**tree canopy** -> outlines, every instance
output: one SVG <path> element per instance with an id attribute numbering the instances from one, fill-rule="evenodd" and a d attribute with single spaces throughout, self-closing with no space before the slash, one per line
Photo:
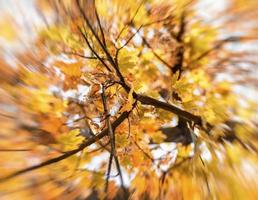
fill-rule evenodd
<path id="1" fill-rule="evenodd" d="M 26 8 L 18 21 L 15 17 L 18 13 L 3 13 L 0 22 L 0 120 L 0 171 L 0 199 L 216 199 L 258 199 L 258 193 L 258 156 L 257 105 L 258 36 L 258 0 L 223 0 L 209 4 L 203 0 L 46 0 L 22 1 Z"/>

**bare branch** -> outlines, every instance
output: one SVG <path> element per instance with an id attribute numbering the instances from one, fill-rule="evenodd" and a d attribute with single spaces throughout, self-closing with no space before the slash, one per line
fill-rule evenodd
<path id="1" fill-rule="evenodd" d="M 115 63 L 113 59 L 108 50 L 101 41 L 97 34 L 93 28 L 89 20 L 83 11 L 80 5 L 79 0 L 76 0 L 76 2 L 80 12 L 82 15 L 87 25 L 95 38 L 106 55 L 110 63 L 114 68 L 115 64 Z M 87 44 L 90 43 L 85 40 Z M 84 37 L 85 39 L 85 36 Z"/>
<path id="2" fill-rule="evenodd" d="M 108 182 L 110 174 L 110 172 L 112 164 L 112 158 L 114 157 L 115 162 L 117 170 L 118 170 L 119 178 L 120 176 L 121 185 L 125 192 L 124 185 L 124 183 L 121 170 L 120 167 L 119 161 L 116 152 L 115 141 L 115 137 L 114 132 L 111 125 L 110 119 L 110 115 L 108 112 L 106 97 L 105 92 L 105 87 L 106 86 L 102 85 L 102 94 L 101 94 L 104 110 L 104 112 L 106 116 L 106 122 L 108 129 L 108 134 L 110 139 L 111 147 L 110 158 L 108 166 L 108 170 L 106 182 L 106 187 L 105 189 L 107 193 L 108 186 Z"/>
<path id="3" fill-rule="evenodd" d="M 102 40 L 104 46 L 106 47 L 106 42 L 104 33 L 103 29 L 101 25 L 100 19 L 98 14 L 95 2 L 95 0 L 94 0 L 94 4 L 95 14 L 97 19 L 98 25 L 100 29 Z"/>
<path id="4" fill-rule="evenodd" d="M 122 46 L 118 48 L 117 52 L 118 50 L 118 52 L 126 46 L 133 38 L 140 30 L 143 26 L 142 24 L 135 32 L 135 33 L 132 34 L 129 38 Z"/>
<path id="5" fill-rule="evenodd" d="M 153 164 L 155 160 L 153 160 L 155 159 L 150 156 L 152 155 L 150 155 L 141 148 L 138 143 L 134 140 L 133 140 L 136 146 L 146 157 L 152 161 Z"/>
<path id="6" fill-rule="evenodd" d="M 0 149 L 0 152 L 21 152 L 32 151 L 32 149 Z"/>
<path id="7" fill-rule="evenodd" d="M 155 107 L 164 109 L 174 113 L 189 121 L 193 121 L 196 125 L 202 126 L 202 119 L 198 116 L 196 116 L 175 106 L 157 100 L 147 96 L 136 94 L 138 93 L 133 92 L 133 97 L 137 100 L 138 100 L 143 104 L 155 106 Z M 131 88 L 127 85 L 122 74 L 119 69 L 117 61 L 117 57 L 119 50 L 116 54 L 116 62 L 114 61 L 112 57 L 108 51 L 103 45 L 92 27 L 89 22 L 89 21 L 85 15 L 80 8 L 81 12 L 84 17 L 86 22 L 93 34 L 96 38 L 106 55 L 110 63 L 114 68 L 118 77 L 119 77 L 120 81 L 120 85 L 124 88 L 126 92 L 130 92 Z M 83 36 L 87 39 L 84 40 L 88 43 L 87 37 Z M 77 3 L 79 7 L 79 1 L 77 0 Z M 99 60 L 99 56 L 97 56 L 98 58 Z"/>
<path id="8" fill-rule="evenodd" d="M 127 118 L 128 122 L 128 132 L 127 139 L 130 137 L 131 133 L 131 126 L 130 117 Z"/>
<path id="9" fill-rule="evenodd" d="M 184 158 L 180 161 L 176 163 L 174 163 L 165 171 L 163 171 L 163 173 L 161 177 L 160 178 L 162 183 L 164 183 L 167 175 L 173 170 L 179 167 L 185 163 L 186 162 L 190 160 L 191 160 L 192 157 L 188 157 Z"/>
<path id="10" fill-rule="evenodd" d="M 104 129 L 103 131 L 98 134 L 94 137 L 90 138 L 81 144 L 78 148 L 67 152 L 61 155 L 56 157 L 42 162 L 36 165 L 19 170 L 9 175 L 0 178 L 0 182 L 2 182 L 16 177 L 29 172 L 39 169 L 46 166 L 51 165 L 58 162 L 70 157 L 81 151 L 92 144 L 106 136 L 108 133 L 108 129 Z M 123 112 L 112 124 L 112 128 L 113 130 L 121 124 L 129 115 L 131 111 L 125 111 L 127 112 Z"/>
<path id="11" fill-rule="evenodd" d="M 116 39 L 115 38 L 116 42 L 120 37 L 123 32 L 129 24 L 132 24 L 135 18 L 141 7 L 144 3 L 146 0 L 142 0 L 135 12 L 133 16 L 129 22 L 124 25 L 124 26 L 119 33 Z"/>
<path id="12" fill-rule="evenodd" d="M 65 54 L 77 56 L 82 58 L 91 60 L 98 59 L 97 57 L 93 56 L 85 56 L 75 52 L 64 52 Z M 102 59 L 104 59 L 103 57 Z"/>
<path id="13" fill-rule="evenodd" d="M 179 30 L 177 34 L 176 39 L 178 42 L 182 42 L 185 31 L 186 25 L 185 15 L 185 11 L 183 11 L 180 18 L 180 25 Z"/>
<path id="14" fill-rule="evenodd" d="M 138 98 L 137 99 L 143 104 L 147 105 L 151 105 L 157 108 L 160 108 L 171 112 L 187 120 L 188 121 L 192 121 L 196 124 L 202 126 L 202 121 L 201 117 L 194 115 L 175 106 L 155 99 L 154 98 L 142 95 L 137 95 Z"/>
<path id="15" fill-rule="evenodd" d="M 84 119 L 85 126 L 89 129 L 89 134 L 93 137 L 95 137 L 95 135 L 92 130 L 88 121 L 86 117 Z M 104 145 L 101 141 L 97 141 L 98 144 L 103 148 L 109 152 L 111 151 L 105 146 L 107 145 Z M 80 109 L 81 109 L 84 114 L 84 116 L 87 116 L 87 114 L 85 110 L 83 105 L 79 104 Z"/>
<path id="16" fill-rule="evenodd" d="M 14 116 L 9 115 L 2 113 L 0 113 L 0 117 L 1 116 L 6 118 L 15 119 L 17 118 Z"/>
<path id="17" fill-rule="evenodd" d="M 142 39 L 144 44 L 150 49 L 151 49 L 152 52 L 154 56 L 166 66 L 170 69 L 173 67 L 158 55 L 147 41 L 145 38 L 146 37 L 141 36 Z"/>
<path id="18" fill-rule="evenodd" d="M 255 37 L 250 37 L 232 36 L 228 37 L 224 39 L 217 42 L 217 44 L 216 44 L 212 47 L 203 53 L 191 62 L 194 63 L 202 59 L 207 56 L 211 53 L 215 51 L 216 50 L 220 49 L 224 44 L 232 42 L 239 42 L 241 40 L 254 40 L 258 38 Z"/>
<path id="19" fill-rule="evenodd" d="M 88 40 L 86 35 L 82 32 L 82 30 L 78 27 L 79 30 L 88 46 L 93 53 L 100 61 L 106 68 L 110 73 L 111 71 L 111 69 L 109 67 L 104 61 L 96 52 L 90 44 Z"/>
<path id="20" fill-rule="evenodd" d="M 114 133 L 111 125 L 110 118 L 110 114 L 108 112 L 106 97 L 105 92 L 105 87 L 106 86 L 102 85 L 102 94 L 101 94 L 103 106 L 104 108 L 104 115 L 107 117 L 105 117 L 108 130 L 108 134 L 110 139 L 111 145 L 111 155 L 112 153 L 115 157 L 116 155 L 115 146 L 115 142 Z"/>
<path id="21" fill-rule="evenodd" d="M 105 193 L 107 193 L 108 189 L 109 181 L 111 170 L 113 158 L 113 154 L 111 152 L 110 155 L 108 165 L 106 178 L 105 187 Z"/>

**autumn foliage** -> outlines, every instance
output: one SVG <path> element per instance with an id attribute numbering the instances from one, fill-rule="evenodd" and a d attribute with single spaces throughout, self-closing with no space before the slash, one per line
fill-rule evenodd
<path id="1" fill-rule="evenodd" d="M 224 0 L 219 11 L 210 13 L 201 0 L 109 0 L 35 0 L 31 6 L 35 11 L 38 22 L 24 18 L 21 26 L 11 15 L 4 15 L 0 21 L 0 96 L 0 157 L 0 199 L 140 199 L 258 199 L 258 170 L 257 93 L 258 19 L 258 0 Z"/>

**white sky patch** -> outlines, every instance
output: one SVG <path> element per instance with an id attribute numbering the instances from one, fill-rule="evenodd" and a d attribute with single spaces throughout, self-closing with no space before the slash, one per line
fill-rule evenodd
<path id="1" fill-rule="evenodd" d="M 168 34 L 168 30 L 164 27 L 163 27 L 159 30 L 160 32 L 160 33 L 164 34 Z"/>
<path id="2" fill-rule="evenodd" d="M 53 93 L 57 93 L 60 92 L 60 88 L 55 85 L 50 85 L 48 88 L 49 92 Z"/>
<path id="3" fill-rule="evenodd" d="M 189 157 L 193 157 L 195 153 L 195 145 L 196 144 L 192 143 L 190 145 L 192 149 L 189 153 Z"/>
<path id="4" fill-rule="evenodd" d="M 83 168 L 89 170 L 94 171 L 98 171 L 101 166 L 103 162 L 108 162 L 110 156 L 108 152 L 104 152 L 97 156 L 93 157 L 91 161 L 83 166 Z M 129 174 L 123 167 L 121 168 L 124 184 L 127 187 L 129 187 L 131 182 L 134 178 L 136 174 L 136 171 L 133 172 Z M 110 180 L 114 180 L 117 185 L 121 185 L 120 178 L 119 176 L 115 176 L 114 178 L 114 175 L 117 175 L 117 172 L 114 161 L 112 164 L 112 166 Z"/>
<path id="5" fill-rule="evenodd" d="M 17 67 L 17 61 L 19 62 L 16 57 L 12 54 L 12 52 L 5 49 L 5 52 L 3 56 L 2 54 L 2 56 L 6 63 L 12 67 L 12 68 L 16 69 Z M 2 44 L 1 42 L 1 38 L 0 41 L 1 45 Z M 1 47 L 0 50 L 1 52 Z"/>
<path id="6" fill-rule="evenodd" d="M 125 39 L 121 39 L 119 43 L 121 45 L 119 46 L 124 46 L 125 45 L 127 41 Z"/>
<path id="7" fill-rule="evenodd" d="M 68 119 L 66 123 L 67 123 L 67 126 L 72 127 L 74 126 L 74 121 L 75 121 L 81 117 L 79 114 L 75 114 L 75 115 L 69 118 Z"/>
<path id="8" fill-rule="evenodd" d="M 57 59 L 66 63 L 76 63 L 77 61 L 77 59 L 68 57 L 67 55 L 62 53 L 63 54 L 61 54 L 57 56 L 56 55 L 56 59 Z"/>
<path id="9" fill-rule="evenodd" d="M 161 175 L 161 170 L 164 171 L 165 171 L 170 167 L 172 166 L 176 159 L 178 151 L 176 147 L 176 143 L 163 143 L 159 144 L 155 144 L 149 145 L 152 150 L 151 152 L 152 154 L 153 159 L 155 159 L 155 163 L 156 167 L 159 163 L 159 169 L 155 169 L 158 175 Z M 169 158 L 170 160 L 166 163 L 162 163 L 162 161 L 161 160 L 165 158 Z"/>
<path id="10" fill-rule="evenodd" d="M 9 51 L 15 53 L 21 52 L 25 50 L 29 47 L 31 43 L 36 37 L 38 33 L 38 31 L 44 24 L 42 19 L 39 15 L 34 2 L 33 0 L 0 0 L 0 18 L 1 18 L 7 14 L 13 18 L 14 22 L 18 27 L 17 28 L 19 32 L 18 34 L 19 40 L 11 42 L 8 42 L 0 38 L 1 42 L 1 46 L 4 50 L 8 52 Z"/>
<path id="11" fill-rule="evenodd" d="M 100 126 L 101 124 L 101 119 L 98 117 L 94 117 L 96 118 L 92 118 L 92 122 Z"/>
<path id="12" fill-rule="evenodd" d="M 167 152 L 164 150 L 160 148 L 155 148 L 155 149 L 151 151 L 154 159 L 159 159 L 165 156 L 166 156 Z"/>
<path id="13" fill-rule="evenodd" d="M 241 167 L 243 174 L 242 172 L 243 176 L 244 176 L 251 181 L 255 180 L 256 182 L 257 183 L 258 183 L 258 179 L 254 179 L 254 177 L 256 177 L 258 173 L 258 169 L 256 165 L 248 160 L 246 159 L 244 159 L 241 163 Z M 249 173 L 246 173 L 247 172 Z"/>
<path id="14" fill-rule="evenodd" d="M 94 143 L 89 146 L 87 148 L 91 150 L 94 150 L 99 147 Z"/>
<path id="15" fill-rule="evenodd" d="M 223 73 L 218 73 L 215 78 L 215 81 L 218 82 L 226 81 L 233 82 L 234 80 L 234 79 L 231 74 Z"/>
<path id="16" fill-rule="evenodd" d="M 162 74 L 168 74 L 168 70 L 169 72 L 168 67 L 161 63 L 156 61 L 154 61 L 155 65 Z"/>
<path id="17" fill-rule="evenodd" d="M 61 94 L 64 99 L 73 98 L 76 96 L 77 92 L 77 90 L 69 90 L 65 91 L 61 91 Z"/>
<path id="18" fill-rule="evenodd" d="M 143 42 L 141 35 L 144 33 L 142 31 L 138 31 L 140 32 L 136 34 L 133 38 L 134 39 L 132 39 L 134 44 L 139 47 L 140 46 L 142 45 L 142 40 Z"/>
<path id="19" fill-rule="evenodd" d="M 201 158 L 206 161 L 209 162 L 212 160 L 212 155 L 207 147 L 206 143 L 204 142 L 203 141 L 199 147 L 201 151 Z"/>
<path id="20" fill-rule="evenodd" d="M 201 94 L 201 90 L 197 88 L 195 90 L 194 88 L 193 94 L 197 96 L 200 96 Z"/>
<path id="21" fill-rule="evenodd" d="M 155 33 L 153 29 L 150 29 L 147 34 L 146 38 L 149 40 L 153 38 Z"/>
<path id="22" fill-rule="evenodd" d="M 160 146 L 161 149 L 168 152 L 170 151 L 174 151 L 176 148 L 176 144 L 174 143 L 161 143 Z"/>
<path id="23" fill-rule="evenodd" d="M 124 183 L 125 188 L 126 187 L 129 187 L 131 182 L 135 177 L 137 173 L 136 171 L 133 172 L 129 174 L 128 172 L 127 174 L 127 171 L 121 167 L 122 175 Z M 117 185 L 121 185 L 120 177 L 118 176 L 114 177 L 110 177 L 110 180 L 114 180 Z M 115 167 L 114 167 L 111 172 L 112 175 L 117 174 L 117 171 L 115 169 Z"/>
<path id="24" fill-rule="evenodd" d="M 91 161 L 83 166 L 83 168 L 85 168 L 89 170 L 96 171 L 98 171 L 100 167 L 103 162 L 107 162 L 109 159 L 109 152 L 106 152 L 102 153 L 98 155 L 93 157 Z"/>
<path id="25" fill-rule="evenodd" d="M 1 112 L 5 112 L 14 114 L 17 113 L 18 110 L 16 106 L 10 105 L 11 104 L 0 103 L 0 108 Z"/>
<path id="26" fill-rule="evenodd" d="M 197 137 L 200 136 L 200 130 L 198 128 L 194 127 L 194 133 Z"/>
<path id="27" fill-rule="evenodd" d="M 74 89 L 70 90 L 65 90 L 67 91 L 61 90 L 59 87 L 52 85 L 47 89 L 52 93 L 55 93 L 60 94 L 61 97 L 66 100 L 70 98 L 75 98 L 79 100 L 80 101 L 85 101 L 85 99 L 90 90 L 90 86 L 80 85 L 77 86 L 77 90 Z"/>
<path id="28" fill-rule="evenodd" d="M 214 18 L 214 15 L 211 13 L 215 13 L 216 14 L 223 11 L 228 5 L 228 1 L 226 0 L 215 0 L 217 1 L 211 0 L 202 0 L 197 3 L 196 8 L 197 14 L 206 21 L 210 21 L 212 22 Z"/>
<path id="29" fill-rule="evenodd" d="M 178 123 L 178 117 L 176 116 L 174 116 L 171 121 L 163 125 L 162 127 L 175 127 Z"/>
<path id="30" fill-rule="evenodd" d="M 237 93 L 238 94 L 242 95 L 245 99 L 254 100 L 252 101 L 257 101 L 258 97 L 258 91 L 255 89 L 251 88 L 247 88 L 246 86 L 237 85 L 233 87 L 233 91 Z M 258 78 L 258 75 L 257 76 Z"/>
<path id="31" fill-rule="evenodd" d="M 90 56 L 92 55 L 92 54 L 90 50 L 89 49 L 85 49 L 83 50 L 84 52 L 84 56 L 87 56 L 85 57 Z"/>
<path id="32" fill-rule="evenodd" d="M 119 109 L 121 105 L 118 101 L 116 104 L 112 106 L 109 112 L 111 116 L 115 116 L 119 110 Z"/>
<path id="33" fill-rule="evenodd" d="M 79 101 L 85 101 L 85 99 L 90 90 L 90 87 L 88 86 L 79 84 L 77 87 L 78 89 L 78 97 Z"/>
<path id="34" fill-rule="evenodd" d="M 225 45 L 225 48 L 231 51 L 235 52 L 239 52 L 239 53 L 244 51 L 248 51 L 246 50 L 250 51 L 248 52 L 257 51 L 257 47 L 258 43 L 253 41 L 249 42 L 241 43 L 243 42 L 237 43 L 229 43 Z M 240 35 L 240 36 L 244 34 L 244 33 L 238 35 Z M 231 35 L 232 37 L 232 32 Z"/>
<path id="35" fill-rule="evenodd" d="M 225 154 L 220 151 L 215 149 L 215 153 L 220 162 L 223 162 L 225 157 L 224 155 Z"/>

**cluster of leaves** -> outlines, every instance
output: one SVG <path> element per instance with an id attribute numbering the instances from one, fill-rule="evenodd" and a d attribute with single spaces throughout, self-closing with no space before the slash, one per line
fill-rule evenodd
<path id="1" fill-rule="evenodd" d="M 0 119 L 1 117 L 0 150 L 1 158 L 0 197 L 14 199 L 28 199 L 40 197 L 44 199 L 81 199 L 90 198 L 127 199 L 192 199 L 257 199 L 258 182 L 253 178 L 257 173 L 257 159 L 258 137 L 257 133 L 257 103 L 251 100 L 246 100 L 232 91 L 238 80 L 228 81 L 217 79 L 218 73 L 237 63 L 236 58 L 250 66 L 254 63 L 243 61 L 251 55 L 245 51 L 240 53 L 227 48 L 227 44 L 249 41 L 256 42 L 254 22 L 258 15 L 254 8 L 258 6 L 255 0 L 243 7 L 243 1 L 233 0 L 227 11 L 229 17 L 248 14 L 247 19 L 252 19 L 247 30 L 239 35 L 232 35 L 225 37 L 226 28 L 221 28 L 205 22 L 197 13 L 196 1 L 184 0 L 161 1 L 155 0 L 128 1 L 112 0 L 74 0 L 54 1 L 37 0 L 36 5 L 39 11 L 39 15 L 45 23 L 44 27 L 38 28 L 36 39 L 25 52 L 15 54 L 15 60 L 11 63 L 1 59 L 0 64 L 1 82 Z M 233 22 L 227 19 L 222 22 L 232 28 L 236 24 L 243 26 L 241 19 Z M 9 41 L 11 36 L 7 34 Z"/>

